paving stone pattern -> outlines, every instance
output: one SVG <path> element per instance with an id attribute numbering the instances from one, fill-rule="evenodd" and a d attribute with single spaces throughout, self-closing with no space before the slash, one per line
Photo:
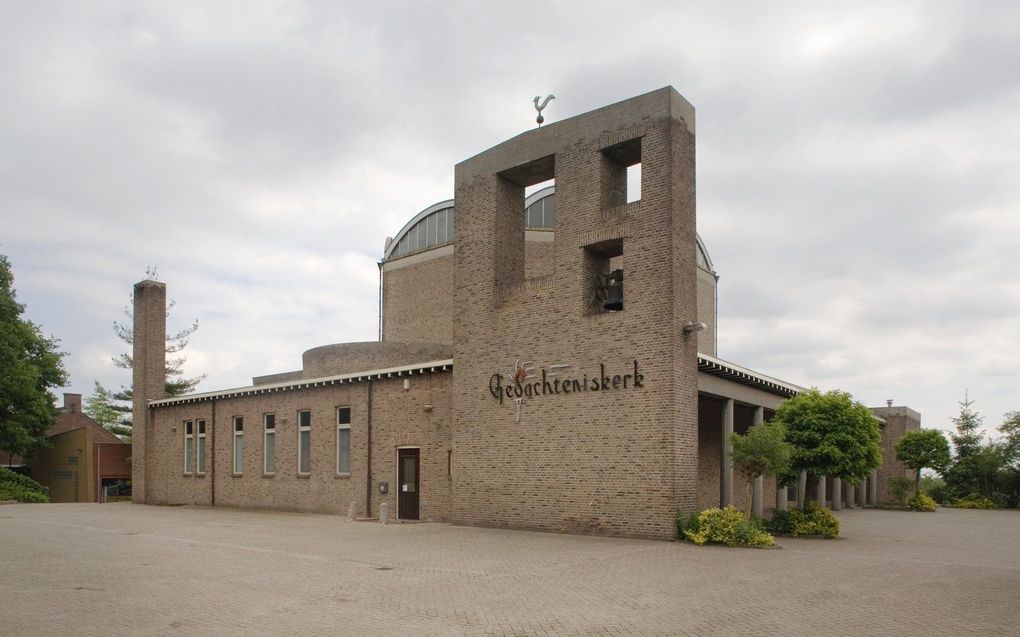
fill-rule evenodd
<path id="1" fill-rule="evenodd" d="M 1020 635 L 1020 512 L 941 510 L 934 514 L 868 510 L 841 511 L 844 537 L 833 541 L 781 538 L 782 550 L 731 549 L 666 542 L 453 526 L 434 523 L 382 525 L 333 516 L 197 507 L 161 507 L 126 504 L 80 504 L 0 506 L 0 624 L 7 635 L 217 635 L 272 634 L 529 636 L 534 635 Z"/>

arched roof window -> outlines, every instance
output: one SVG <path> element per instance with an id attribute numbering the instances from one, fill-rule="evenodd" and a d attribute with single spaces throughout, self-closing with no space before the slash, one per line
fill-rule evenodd
<path id="1" fill-rule="evenodd" d="M 555 186 L 549 186 L 533 193 L 525 199 L 525 228 L 530 229 L 553 229 L 555 225 Z"/>
<path id="2" fill-rule="evenodd" d="M 697 264 L 701 267 L 715 274 L 715 271 L 711 260 L 708 254 L 707 249 L 700 235 L 696 234 L 697 250 Z"/>
<path id="3" fill-rule="evenodd" d="M 385 250 L 383 260 L 402 257 L 454 242 L 454 200 L 450 199 L 432 205 L 417 214 L 404 226 Z M 548 186 L 533 193 L 525 198 L 525 228 L 531 230 L 551 230 L 555 228 L 555 186 Z M 696 235 L 697 247 L 697 265 L 714 273 L 714 267 L 700 235 Z"/>
<path id="4" fill-rule="evenodd" d="M 454 237 L 454 215 L 453 200 L 451 199 L 433 205 L 420 212 L 405 225 L 390 244 L 385 251 L 383 259 L 397 258 L 422 251 L 452 242 Z"/>

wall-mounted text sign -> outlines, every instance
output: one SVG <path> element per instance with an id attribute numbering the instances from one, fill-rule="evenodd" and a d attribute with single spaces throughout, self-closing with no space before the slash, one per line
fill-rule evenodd
<path id="1" fill-rule="evenodd" d="M 631 373 L 621 374 L 607 374 L 606 365 L 600 363 L 598 375 L 583 374 L 579 377 L 575 374 L 564 374 L 558 370 L 553 376 L 549 374 L 545 368 L 541 369 L 540 376 L 530 369 L 519 363 L 515 367 L 514 373 L 509 375 L 498 373 L 491 375 L 489 383 L 489 392 L 502 404 L 505 399 L 542 396 L 552 394 L 562 394 L 611 391 L 643 388 L 644 376 L 639 370 L 639 362 L 634 359 Z M 568 364 L 553 367 L 568 368 Z"/>

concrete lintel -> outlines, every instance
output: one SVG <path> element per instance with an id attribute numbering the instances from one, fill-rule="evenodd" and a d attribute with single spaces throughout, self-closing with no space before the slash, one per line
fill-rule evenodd
<path id="1" fill-rule="evenodd" d="M 730 381 L 699 371 L 697 376 L 698 388 L 699 392 L 733 400 L 745 404 L 764 407 L 771 410 L 775 410 L 784 402 L 785 398 Z"/>

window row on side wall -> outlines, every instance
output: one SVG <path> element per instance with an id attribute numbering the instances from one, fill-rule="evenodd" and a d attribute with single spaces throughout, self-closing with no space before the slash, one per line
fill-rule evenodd
<path id="1" fill-rule="evenodd" d="M 207 469 L 207 424 L 205 419 L 184 420 L 184 475 L 203 475 Z M 344 406 L 336 408 L 336 474 L 341 475 L 350 474 L 351 432 L 351 407 Z M 298 475 L 311 475 L 311 441 L 312 419 L 310 410 L 297 411 L 298 430 L 297 467 Z M 262 454 L 264 475 L 274 475 L 276 471 L 276 415 L 272 413 L 263 414 L 263 443 Z M 231 466 L 232 474 L 239 476 L 244 474 L 244 416 L 234 416 L 231 420 L 232 439 Z"/>

